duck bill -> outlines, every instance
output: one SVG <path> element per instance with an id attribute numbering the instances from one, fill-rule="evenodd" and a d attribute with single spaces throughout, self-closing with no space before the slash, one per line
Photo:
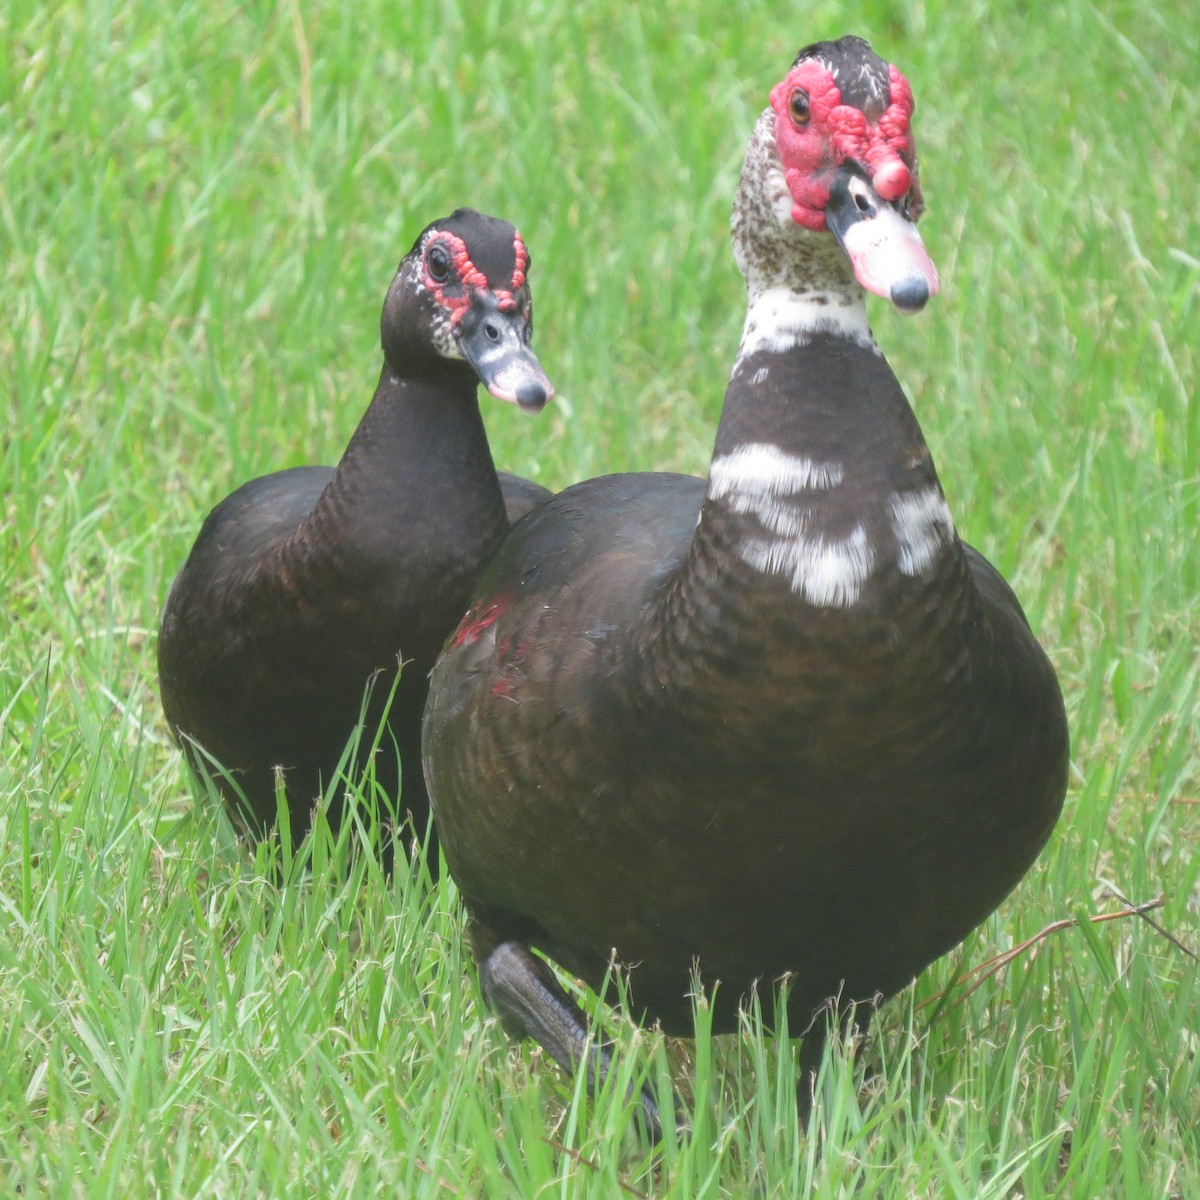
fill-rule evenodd
<path id="1" fill-rule="evenodd" d="M 489 392 L 499 399 L 517 404 L 524 412 L 537 413 L 554 396 L 554 389 L 528 342 L 529 327 L 522 311 L 504 312 L 494 305 L 484 305 L 476 301 L 464 312 L 455 330 L 459 349 Z"/>
<path id="2" fill-rule="evenodd" d="M 938 274 L 914 223 L 893 204 L 883 199 L 856 165 L 847 163 L 837 172 L 825 212 L 826 224 L 848 257 L 860 285 L 868 291 L 888 299 L 902 313 L 916 313 L 940 288 Z"/>

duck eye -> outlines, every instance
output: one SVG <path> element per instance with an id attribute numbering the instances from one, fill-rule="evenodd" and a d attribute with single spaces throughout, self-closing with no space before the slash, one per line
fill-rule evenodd
<path id="1" fill-rule="evenodd" d="M 808 124 L 811 116 L 809 95 L 806 90 L 799 88 L 792 92 L 789 101 L 790 114 L 794 123 L 799 126 L 804 126 Z"/>
<path id="2" fill-rule="evenodd" d="M 445 281 L 449 274 L 451 262 L 449 253 L 441 243 L 435 243 L 427 252 L 426 261 L 430 274 L 436 281 L 441 282 Z"/>

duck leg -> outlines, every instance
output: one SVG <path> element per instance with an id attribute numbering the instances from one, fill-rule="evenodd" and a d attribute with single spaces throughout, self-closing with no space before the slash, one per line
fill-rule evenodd
<path id="1" fill-rule="evenodd" d="M 852 1005 L 848 1008 L 833 1012 L 822 1011 L 818 1013 L 803 1036 L 800 1052 L 797 1086 L 797 1110 L 799 1121 L 804 1128 L 808 1127 L 814 1103 L 817 1077 L 830 1031 L 836 1027 L 843 1039 L 864 1036 L 868 1028 L 873 1009 L 871 1005 Z"/>
<path id="2" fill-rule="evenodd" d="M 498 1015 L 506 1032 L 515 1039 L 533 1038 L 566 1072 L 573 1074 L 583 1063 L 589 1094 L 594 1094 L 606 1079 L 613 1064 L 611 1048 L 590 1038 L 586 1017 L 561 986 L 548 965 L 519 942 L 509 940 L 495 945 L 488 952 L 476 954 L 485 1001 Z M 642 1119 L 648 1136 L 657 1143 L 663 1135 L 659 1108 L 646 1086 L 641 1089 L 639 1097 Z M 480 930 L 473 924 L 473 940 L 478 948 Z"/>

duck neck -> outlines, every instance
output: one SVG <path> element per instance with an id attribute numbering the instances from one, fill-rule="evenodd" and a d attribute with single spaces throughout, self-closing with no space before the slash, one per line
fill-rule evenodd
<path id="1" fill-rule="evenodd" d="M 432 570 L 442 559 L 444 570 L 473 569 L 497 545 L 507 526 L 503 501 L 477 400 L 477 381 L 472 373 L 447 370 L 439 377 L 405 376 L 385 362 L 372 402 L 357 427 L 327 487 L 288 547 L 289 565 L 297 568 L 318 557 L 325 577 L 331 568 L 350 578 L 364 578 L 394 562 L 397 536 L 425 555 Z"/>
<path id="2" fill-rule="evenodd" d="M 834 676 L 850 642 L 859 658 L 891 653 L 907 623 L 944 618 L 943 594 L 963 584 L 962 554 L 928 448 L 901 388 L 871 336 L 860 292 L 846 297 L 841 288 L 796 290 L 752 284 L 743 341 L 728 387 L 701 516 L 688 553 L 664 594 L 657 616 L 656 650 L 673 657 L 698 653 L 728 694 L 728 680 L 743 678 L 751 691 L 765 679 L 812 678 L 815 654 L 824 657 Z"/>
<path id="3" fill-rule="evenodd" d="M 801 601 L 816 608 L 847 608 L 859 603 L 877 575 L 919 573 L 953 542 L 953 527 L 926 442 L 900 385 L 872 337 L 861 297 L 770 287 L 752 293 L 741 347 L 732 374 L 717 435 L 699 540 L 737 534 L 740 560 L 768 580 L 780 578 Z"/>
<path id="4" fill-rule="evenodd" d="M 862 625 L 864 608 L 894 578 L 921 578 L 957 545 L 953 525 L 923 436 L 899 384 L 873 338 L 867 318 L 864 293 L 843 250 L 831 234 L 801 228 L 792 217 L 793 201 L 777 151 L 772 110 L 760 116 L 747 150 L 731 221 L 734 255 L 747 282 L 747 315 L 719 426 L 706 501 L 680 586 L 706 562 L 729 565 L 729 585 L 753 589 L 756 606 L 772 595 L 780 605 L 818 612 L 855 611 L 855 625 Z"/>

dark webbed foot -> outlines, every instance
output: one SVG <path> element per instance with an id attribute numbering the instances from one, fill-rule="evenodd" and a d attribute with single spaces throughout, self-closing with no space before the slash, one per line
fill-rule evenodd
<path id="1" fill-rule="evenodd" d="M 505 941 L 477 957 L 485 1001 L 497 1013 L 506 1032 L 515 1039 L 532 1038 L 566 1071 L 573 1075 L 581 1063 L 585 1065 L 589 1095 L 602 1086 L 614 1064 L 610 1048 L 591 1039 L 584 1014 L 561 987 L 549 966 L 517 941 Z M 656 1143 L 662 1136 L 662 1124 L 657 1104 L 645 1086 L 638 1095 L 645 1132 Z"/>

